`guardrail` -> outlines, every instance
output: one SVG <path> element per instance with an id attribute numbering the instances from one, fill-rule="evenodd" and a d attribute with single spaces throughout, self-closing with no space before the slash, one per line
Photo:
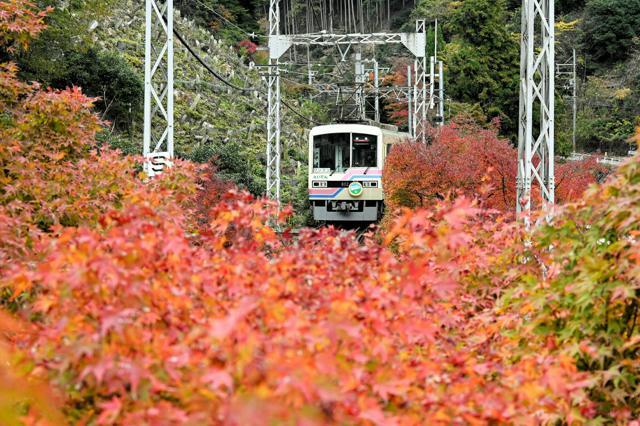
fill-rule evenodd
<path id="1" fill-rule="evenodd" d="M 568 161 L 583 161 L 595 157 L 598 163 L 613 166 L 619 166 L 632 156 L 635 155 L 635 151 L 630 151 L 629 156 L 625 157 L 617 156 L 608 156 L 605 152 L 605 155 L 603 156 L 597 154 L 577 153 L 573 153 L 568 157 L 564 157 Z"/>

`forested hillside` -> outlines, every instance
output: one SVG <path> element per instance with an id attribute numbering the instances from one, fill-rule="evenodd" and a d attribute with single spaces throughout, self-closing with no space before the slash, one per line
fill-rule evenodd
<path id="1" fill-rule="evenodd" d="M 486 123 L 497 117 L 502 122 L 501 133 L 515 142 L 518 101 L 520 0 L 420 0 L 414 5 L 405 1 L 373 2 L 355 2 L 363 10 L 364 26 L 376 29 L 409 30 L 413 28 L 413 18 L 425 18 L 432 23 L 437 18 L 440 23 L 440 57 L 445 61 L 448 104 L 447 117 L 454 117 L 460 113 Z M 556 2 L 557 59 L 558 63 L 571 63 L 573 49 L 576 49 L 578 84 L 577 150 L 581 152 L 595 152 L 627 155 L 639 111 L 640 89 L 638 34 L 640 26 L 640 3 L 634 0 L 566 0 Z M 182 8 L 214 31 L 236 42 L 245 36 L 238 28 L 227 24 L 231 21 L 248 32 L 264 32 L 265 4 L 200 0 Z M 557 152 L 567 156 L 572 148 L 572 103 L 568 77 L 558 78 L 557 99 Z M 348 19 L 336 18 L 335 26 L 341 31 L 359 31 L 358 21 L 350 24 Z M 284 30 L 303 32 L 308 28 L 288 28 Z M 316 14 L 321 15 L 327 11 L 318 9 Z M 394 71 L 404 73 L 399 65 Z M 257 44 L 264 39 L 253 38 Z M 308 16 L 305 21 L 316 22 Z"/>

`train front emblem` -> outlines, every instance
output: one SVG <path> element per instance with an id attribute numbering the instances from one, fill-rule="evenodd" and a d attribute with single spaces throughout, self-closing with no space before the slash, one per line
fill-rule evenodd
<path id="1" fill-rule="evenodd" d="M 362 195 L 363 191 L 363 185 L 358 182 L 354 182 L 349 185 L 349 186 L 348 190 L 350 195 L 354 197 L 359 197 Z"/>

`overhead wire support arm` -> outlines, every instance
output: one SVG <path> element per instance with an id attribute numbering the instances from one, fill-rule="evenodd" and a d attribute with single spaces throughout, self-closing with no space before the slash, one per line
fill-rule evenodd
<path id="1" fill-rule="evenodd" d="M 403 44 L 413 52 L 412 44 L 415 36 L 413 33 L 377 33 L 363 34 L 359 33 L 345 34 L 317 33 L 319 34 L 300 34 L 282 35 L 279 39 L 288 41 L 292 45 L 297 45 L 304 46 L 308 45 L 323 46 L 348 45 L 374 45 Z"/>
<path id="2" fill-rule="evenodd" d="M 361 33 L 341 34 L 325 33 L 325 32 L 309 34 L 289 34 L 285 35 L 271 34 L 269 39 L 270 61 L 280 57 L 293 46 L 336 46 L 344 57 L 349 47 L 361 45 L 376 45 L 399 44 L 404 45 L 415 57 L 413 76 L 414 80 L 410 83 L 413 87 L 412 102 L 413 111 L 412 112 L 411 133 L 418 141 L 426 142 L 427 126 L 427 111 L 430 106 L 430 100 L 429 83 L 427 79 L 428 69 L 428 62 L 426 54 L 426 21 L 422 19 L 416 21 L 416 33 L 375 33 L 365 34 Z M 270 10 L 270 20 L 276 18 Z M 277 1 L 273 0 L 271 2 L 277 5 Z"/>

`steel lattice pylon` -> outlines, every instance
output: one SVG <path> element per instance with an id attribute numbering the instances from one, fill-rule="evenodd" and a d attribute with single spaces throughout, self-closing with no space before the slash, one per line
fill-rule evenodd
<path id="1" fill-rule="evenodd" d="M 425 143 L 427 131 L 427 109 L 432 100 L 427 98 L 427 58 L 425 50 L 426 47 L 426 20 L 416 20 L 416 34 L 421 34 L 425 42 L 425 46 L 420 50 L 421 55 L 417 55 L 414 64 L 414 82 L 413 105 L 414 109 L 412 117 L 413 119 L 413 130 L 412 134 L 415 140 Z"/>
<path id="2" fill-rule="evenodd" d="M 266 172 L 267 194 L 268 198 L 276 201 L 279 206 L 280 200 L 281 175 L 280 177 L 281 145 L 280 137 L 281 133 L 280 113 L 281 115 L 280 94 L 280 80 L 279 59 L 281 55 L 276 47 L 278 43 L 280 14 L 279 7 L 279 0 L 270 0 L 269 17 L 269 62 L 268 77 L 267 134 L 267 168 Z"/>
<path id="3" fill-rule="evenodd" d="M 550 208 L 555 201 L 554 162 L 555 65 L 554 41 L 555 37 L 554 0 L 523 0 L 522 7 L 521 70 L 518 156 L 517 201 L 517 213 L 528 216 L 532 208 Z M 541 192 L 541 205 L 536 207 L 532 191 L 537 186 Z M 534 123 L 534 112 L 537 108 L 540 112 L 539 123 Z"/>
<path id="4" fill-rule="evenodd" d="M 173 157 L 174 153 L 174 57 L 173 34 L 173 0 L 146 0 L 145 55 L 145 81 L 143 153 L 146 159 L 145 170 L 150 177 L 160 173 Z"/>

